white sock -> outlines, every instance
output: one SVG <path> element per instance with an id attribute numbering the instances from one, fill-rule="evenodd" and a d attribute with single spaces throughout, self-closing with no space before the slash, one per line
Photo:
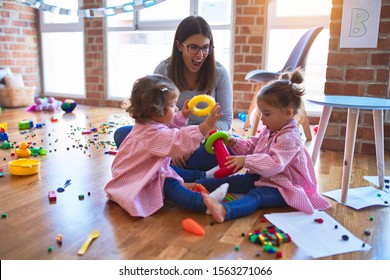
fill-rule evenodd
<path id="1" fill-rule="evenodd" d="M 215 190 L 208 195 L 210 196 L 219 202 L 222 202 L 226 195 L 229 185 L 228 183 L 225 183 L 223 184 Z M 206 214 L 210 215 L 210 213 L 208 209 L 206 210 Z"/>
<path id="2" fill-rule="evenodd" d="M 219 167 L 218 165 L 213 168 L 207 171 L 206 172 L 206 178 L 215 178 L 214 175 L 214 174 L 218 169 L 219 171 Z"/>

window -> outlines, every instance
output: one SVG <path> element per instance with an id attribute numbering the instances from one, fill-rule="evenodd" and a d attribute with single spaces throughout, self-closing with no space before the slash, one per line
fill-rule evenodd
<path id="1" fill-rule="evenodd" d="M 319 24 L 324 27 L 314 42 L 310 50 L 306 66 L 305 81 L 305 86 L 308 94 L 324 94 L 324 87 L 326 76 L 326 70 L 329 39 L 329 25 L 332 0 L 275 0 L 269 2 L 268 13 L 268 25 L 266 63 L 266 69 L 277 71 L 281 70 L 289 55 L 292 49 L 306 30 Z M 321 106 L 316 106 L 310 103 L 305 103 L 306 109 L 309 115 L 318 115 L 322 110 Z"/>
<path id="2" fill-rule="evenodd" d="M 85 97 L 85 76 L 83 19 L 73 15 L 61 15 L 48 12 L 41 12 L 41 19 L 40 24 L 42 36 L 41 35 L 43 71 L 43 81 L 44 79 L 43 90 L 45 96 L 54 96 Z M 68 9 L 77 10 L 82 4 L 82 0 L 70 0 L 66 1 L 58 0 L 44 0 L 48 4 L 58 6 Z"/>
<path id="3" fill-rule="evenodd" d="M 170 57 L 175 31 L 181 20 L 190 15 L 199 15 L 205 18 L 212 28 L 214 39 L 216 59 L 224 65 L 228 71 L 230 70 L 231 30 L 231 11 L 232 0 L 168 0 L 151 7 L 145 8 L 133 13 L 126 13 L 106 18 L 107 79 L 108 83 L 107 99 L 120 99 L 128 97 L 134 81 L 142 76 L 153 73 L 156 66 L 164 59 Z M 107 6 L 125 4 L 129 0 L 107 0 Z"/>

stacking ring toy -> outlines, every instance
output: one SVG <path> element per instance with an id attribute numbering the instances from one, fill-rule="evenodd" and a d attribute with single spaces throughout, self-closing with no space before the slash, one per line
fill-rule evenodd
<path id="1" fill-rule="evenodd" d="M 212 133 L 208 138 L 205 144 L 205 148 L 207 152 L 211 154 L 215 154 L 215 149 L 214 151 L 213 146 L 216 140 L 218 139 L 222 139 L 224 144 L 227 144 L 228 138 L 229 137 L 228 133 L 227 133 L 223 131 L 218 131 L 214 132 L 210 132 Z"/>
<path id="2" fill-rule="evenodd" d="M 199 116 L 203 116 L 207 115 L 211 112 L 213 108 L 216 103 L 214 98 L 212 96 L 205 94 L 200 95 L 195 96 L 189 101 L 188 106 L 189 108 L 194 110 L 193 113 L 194 115 Z M 208 105 L 206 108 L 200 109 L 195 106 L 199 103 L 202 102 L 209 104 Z"/>
<path id="3" fill-rule="evenodd" d="M 233 174 L 234 167 L 228 169 L 225 164 L 227 160 L 226 158 L 230 155 L 226 147 L 227 142 L 229 137 L 227 133 L 223 131 L 211 131 L 210 135 L 205 144 L 205 148 L 207 152 L 211 154 L 215 154 L 217 159 L 218 163 L 220 169 L 213 173 L 215 178 L 221 178 L 226 177 Z"/>

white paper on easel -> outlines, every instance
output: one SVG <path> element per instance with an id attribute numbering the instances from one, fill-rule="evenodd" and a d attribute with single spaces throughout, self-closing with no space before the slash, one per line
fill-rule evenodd
<path id="1" fill-rule="evenodd" d="M 381 0 L 343 0 L 343 7 L 340 40 L 340 48 L 377 48 L 381 6 Z"/>
<path id="2" fill-rule="evenodd" d="M 326 213 L 322 211 L 317 211 L 311 215 L 302 212 L 280 213 L 265 214 L 268 221 L 285 232 L 289 234 L 292 240 L 296 245 L 298 247 L 314 258 L 319 258 L 339 254 L 357 251 L 367 251 L 371 249 L 370 245 L 359 239 L 352 234 L 339 223 Z M 313 219 L 323 219 L 323 223 L 316 223 Z M 348 236 L 348 240 L 346 241 L 341 238 L 344 235 Z"/>

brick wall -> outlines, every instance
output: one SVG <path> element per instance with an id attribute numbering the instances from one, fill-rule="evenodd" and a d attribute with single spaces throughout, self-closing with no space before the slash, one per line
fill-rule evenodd
<path id="1" fill-rule="evenodd" d="M 381 16 L 379 30 L 378 46 L 376 49 L 348 48 L 339 49 L 340 39 L 341 21 L 343 0 L 333 0 L 333 6 L 331 16 L 329 50 L 325 89 L 325 94 L 338 95 L 368 96 L 373 97 L 386 98 L 387 90 L 387 83 L 389 72 L 388 66 L 390 59 L 390 0 L 382 0 Z M 322 147 L 323 149 L 338 150 L 343 150 L 345 137 L 347 113 L 346 109 L 334 109 L 330 119 L 325 138 Z M 368 110 L 360 110 L 355 151 L 358 153 L 375 154 L 375 148 L 372 111 Z M 385 127 L 385 149 L 390 151 L 390 126 L 388 123 Z"/>
<path id="2" fill-rule="evenodd" d="M 106 106 L 119 107 L 120 103 L 119 101 L 113 101 L 105 100 L 106 81 L 105 64 L 104 22 L 103 18 L 84 18 L 85 40 L 85 52 L 86 74 L 86 91 L 87 99 L 75 99 L 80 104 L 96 106 Z M 102 0 L 84 0 L 84 9 L 102 7 Z"/>
<path id="3" fill-rule="evenodd" d="M 377 49 L 339 49 L 339 37 L 341 24 L 342 0 L 333 0 L 330 31 L 331 33 L 327 77 L 325 88 L 325 94 L 355 95 L 385 97 L 387 84 L 390 43 L 390 0 L 382 0 L 382 7 L 379 40 Z M 249 71 L 263 67 L 264 59 L 263 55 L 266 35 L 267 0 L 236 0 L 234 8 L 233 30 L 234 50 L 232 78 L 234 94 L 234 114 L 248 109 L 258 84 L 251 82 L 245 81 L 245 76 Z M 37 86 L 37 94 L 40 94 L 40 77 L 38 27 L 38 11 L 11 1 L 1 1 L 0 6 L 0 65 L 9 66 L 14 73 L 22 73 L 27 86 Z M 106 88 L 103 19 L 96 19 L 85 19 L 86 65 L 86 76 L 87 98 L 83 100 L 75 100 L 80 104 L 119 107 L 119 101 L 111 101 L 103 100 Z M 344 145 L 346 118 L 346 110 L 340 110 L 334 109 L 323 145 L 323 149 L 342 150 Z M 357 135 L 356 153 L 375 153 L 373 135 L 373 124 L 372 115 L 369 111 L 361 110 Z M 102 0 L 85 0 L 84 8 L 101 7 Z M 385 128 L 385 149 L 390 150 L 390 130 L 388 124 Z"/>
<path id="4" fill-rule="evenodd" d="M 234 35 L 233 50 L 233 67 L 232 76 L 234 96 L 234 112 L 236 116 L 240 112 L 247 112 L 250 106 L 254 93 L 259 85 L 258 83 L 250 82 L 245 80 L 246 74 L 252 70 L 263 68 L 264 60 L 263 56 L 265 43 L 266 29 L 267 0 L 236 0 L 235 9 L 233 13 L 235 17 L 233 20 Z"/>
<path id="5" fill-rule="evenodd" d="M 8 66 L 14 74 L 21 73 L 26 86 L 35 86 L 37 91 L 40 92 L 40 67 L 38 33 L 38 14 L 35 9 L 20 5 L 14 1 L 0 1 L 0 66 Z"/>

